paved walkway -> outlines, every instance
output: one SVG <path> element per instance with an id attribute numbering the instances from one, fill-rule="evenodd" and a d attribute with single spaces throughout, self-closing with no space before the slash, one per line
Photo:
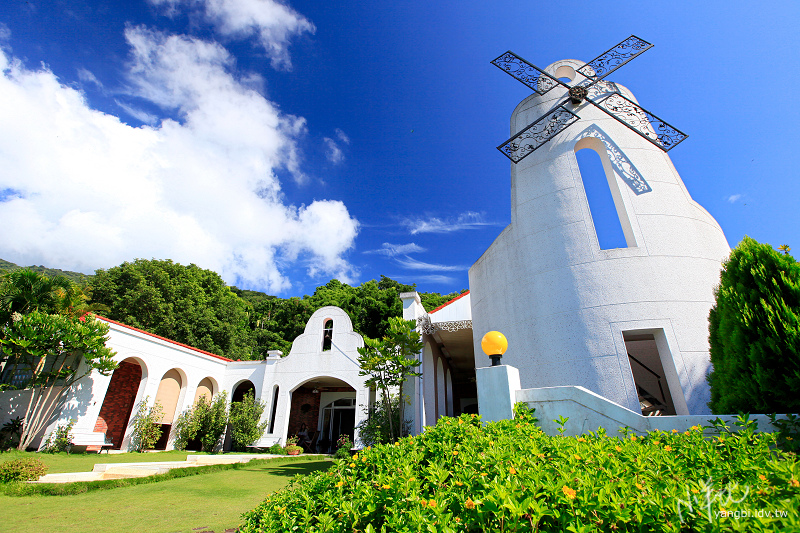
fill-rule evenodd
<path id="1" fill-rule="evenodd" d="M 174 468 L 185 468 L 219 464 L 245 463 L 255 459 L 265 459 L 286 457 L 282 455 L 266 454 L 226 454 L 222 455 L 187 455 L 186 461 L 148 462 L 126 463 L 101 463 L 95 464 L 91 472 L 81 472 L 46 474 L 33 483 L 67 483 L 81 481 L 89 481 L 115 479 L 150 476 L 156 474 L 165 473 Z"/>

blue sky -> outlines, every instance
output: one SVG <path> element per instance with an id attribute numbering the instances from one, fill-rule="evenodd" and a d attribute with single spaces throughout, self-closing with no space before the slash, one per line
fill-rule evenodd
<path id="1" fill-rule="evenodd" d="M 669 154 L 691 195 L 719 221 L 732 247 L 746 234 L 760 241 L 800 248 L 798 201 L 798 108 L 795 103 L 800 71 L 797 30 L 800 8 L 795 1 L 762 3 L 726 2 L 484 2 L 462 1 L 400 2 L 308 1 L 283 4 L 268 0 L 128 0 L 124 2 L 9 0 L 0 4 L 0 65 L 0 257 L 21 264 L 40 264 L 88 273 L 139 257 L 170 258 L 219 271 L 228 283 L 284 296 L 305 294 L 334 277 L 353 284 L 386 275 L 427 291 L 448 292 L 468 288 L 467 270 L 509 222 L 509 161 L 494 148 L 508 138 L 508 116 L 529 90 L 488 63 L 508 48 L 542 68 L 564 57 L 588 61 L 633 33 L 656 46 L 609 77 L 631 89 L 641 105 L 690 135 Z"/>

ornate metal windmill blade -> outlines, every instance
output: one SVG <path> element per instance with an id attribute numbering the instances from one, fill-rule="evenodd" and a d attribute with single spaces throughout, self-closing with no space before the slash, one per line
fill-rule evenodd
<path id="1" fill-rule="evenodd" d="M 555 108 L 497 147 L 506 156 L 513 162 L 517 163 L 576 121 L 580 120 L 578 116 L 566 109 L 562 104 Z"/>
<path id="2" fill-rule="evenodd" d="M 492 61 L 491 63 L 521 82 L 538 94 L 543 95 L 553 88 L 560 85 L 566 88 L 569 88 L 564 84 L 510 51 L 508 51 Z"/>
<path id="3" fill-rule="evenodd" d="M 589 102 L 664 151 L 667 152 L 689 136 L 682 132 L 618 93 L 613 93 L 597 101 L 587 100 Z"/>
<path id="4" fill-rule="evenodd" d="M 627 63 L 653 46 L 653 45 L 633 35 L 631 36 L 586 64 L 577 69 L 579 73 L 595 82 L 599 81 Z"/>

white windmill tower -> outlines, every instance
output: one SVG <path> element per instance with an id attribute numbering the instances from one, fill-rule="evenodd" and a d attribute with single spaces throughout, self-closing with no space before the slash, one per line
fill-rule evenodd
<path id="1" fill-rule="evenodd" d="M 639 106 L 628 89 L 603 78 L 653 45 L 632 36 L 589 63 L 572 60 L 557 61 L 542 71 L 509 51 L 492 62 L 535 91 L 518 105 L 511 117 L 512 138 L 497 148 L 511 159 L 511 222 L 469 271 L 475 353 L 480 354 L 480 339 L 485 332 L 498 329 L 507 336 L 510 348 L 502 363 L 519 368 L 522 388 L 580 385 L 628 408 L 648 414 L 707 414 L 710 396 L 705 376 L 709 369 L 707 318 L 722 263 L 731 250 L 721 229 L 711 215 L 692 199 L 666 152 L 687 136 Z M 605 222 L 593 219 L 575 153 L 583 149 L 595 150 L 601 160 L 627 246 L 602 250 L 594 226 Z M 476 354 L 476 367 L 488 366 L 488 360 Z"/>

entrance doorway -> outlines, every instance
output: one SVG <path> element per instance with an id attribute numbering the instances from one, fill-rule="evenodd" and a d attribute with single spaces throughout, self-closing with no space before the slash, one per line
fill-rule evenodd
<path id="1" fill-rule="evenodd" d="M 641 410 L 644 416 L 676 415 L 673 401 L 665 374 L 662 359 L 654 335 L 650 333 L 622 332 L 633 376 Z"/>
<path id="2" fill-rule="evenodd" d="M 323 407 L 322 413 L 321 434 L 321 441 L 330 443 L 328 451 L 332 451 L 339 437 L 347 435 L 352 443 L 354 439 L 355 415 L 355 398 L 345 398 L 336 400 Z"/>

